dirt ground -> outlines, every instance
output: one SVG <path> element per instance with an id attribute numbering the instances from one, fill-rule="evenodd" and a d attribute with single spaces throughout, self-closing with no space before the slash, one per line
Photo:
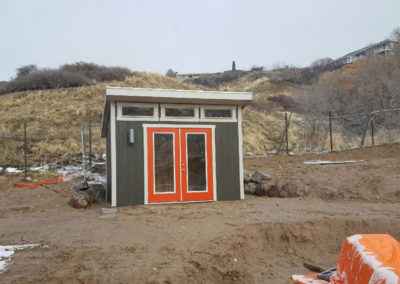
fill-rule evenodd
<path id="1" fill-rule="evenodd" d="M 305 186 L 307 193 L 305 197 L 284 199 L 247 196 L 245 201 L 202 203 L 175 205 L 134 206 L 121 208 L 115 217 L 103 217 L 100 212 L 101 204 L 85 210 L 73 209 L 67 205 L 70 183 L 33 190 L 13 188 L 16 177 L 0 176 L 0 246 L 27 242 L 42 243 L 45 247 L 17 252 L 8 271 L 0 274 L 0 283 L 287 283 L 290 274 L 305 272 L 302 262 L 309 262 L 328 267 L 334 266 L 341 242 L 347 236 L 357 233 L 389 233 L 400 239 L 400 207 L 399 203 L 400 161 L 400 144 L 334 154 L 288 157 L 276 156 L 246 161 L 246 168 L 267 170 L 276 178 L 289 180 L 299 186 Z M 305 166 L 302 161 L 310 159 L 364 159 L 363 163 L 349 165 Z"/>

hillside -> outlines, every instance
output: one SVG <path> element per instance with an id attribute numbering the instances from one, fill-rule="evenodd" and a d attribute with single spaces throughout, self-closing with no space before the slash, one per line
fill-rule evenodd
<path id="1" fill-rule="evenodd" d="M 134 75 L 121 82 L 111 82 L 81 87 L 38 91 L 28 91 L 4 95 L 0 96 L 0 133 L 2 137 L 12 135 L 19 139 L 23 137 L 23 123 L 27 122 L 27 130 L 31 148 L 31 160 L 38 162 L 45 162 L 57 160 L 68 160 L 80 153 L 81 147 L 80 127 L 82 123 L 86 123 L 90 121 L 94 123 L 100 123 L 104 104 L 105 85 L 119 86 L 184 89 L 197 88 L 160 75 L 143 73 L 134 73 Z M 17 143 L 13 140 L 0 139 L 0 164 L 22 164 L 22 143 Z M 104 153 L 104 141 L 100 137 L 100 126 L 94 129 L 94 148 L 97 153 Z"/>
<path id="2" fill-rule="evenodd" d="M 105 85 L 120 86 L 180 89 L 207 89 L 207 88 L 177 81 L 176 79 L 156 74 L 136 72 L 123 82 L 111 82 L 73 88 L 36 91 L 28 91 L 4 95 L 0 96 L 0 133 L 16 135 L 21 138 L 23 134 L 23 124 L 26 120 L 28 127 L 28 137 L 32 138 L 30 159 L 39 162 L 45 162 L 57 160 L 69 161 L 73 156 L 77 157 L 81 150 L 81 143 L 80 130 L 81 124 L 90 121 L 96 123 L 100 122 L 103 109 Z M 256 98 L 255 103 L 244 110 L 244 141 L 246 153 L 263 153 L 267 150 L 271 150 L 275 144 L 280 143 L 282 138 L 282 127 L 284 120 L 281 106 L 269 100 L 271 96 L 291 95 L 291 87 L 287 85 L 274 83 L 266 77 L 255 76 L 250 74 L 228 84 L 220 86 L 218 90 L 251 91 L 255 92 Z M 22 144 L 4 139 L 0 141 L 0 146 L 3 150 L 0 155 L 0 164 L 20 164 L 23 158 L 21 148 Z M 104 153 L 104 142 L 99 136 L 99 126 L 94 132 L 94 143 L 95 153 Z M 34 138 L 41 138 L 37 143 Z"/>

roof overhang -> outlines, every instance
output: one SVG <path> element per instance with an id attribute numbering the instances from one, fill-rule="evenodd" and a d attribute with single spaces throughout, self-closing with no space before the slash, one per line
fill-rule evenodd
<path id="1" fill-rule="evenodd" d="M 216 104 L 229 104 L 236 105 L 249 104 L 253 99 L 253 94 L 250 92 L 231 92 L 213 91 L 191 90 L 154 89 L 142 88 L 112 87 L 107 87 L 106 92 L 106 97 L 113 101 L 125 101 L 146 102 L 169 103 L 193 103 Z"/>
<path id="2" fill-rule="evenodd" d="M 203 104 L 218 105 L 239 105 L 243 106 L 249 104 L 253 101 L 253 92 L 235 92 L 213 91 L 191 90 L 156 89 L 146 88 L 114 87 L 106 87 L 106 99 L 103 116 L 102 137 L 106 136 L 110 110 L 110 102 L 119 101 L 117 102 L 168 103 Z"/>

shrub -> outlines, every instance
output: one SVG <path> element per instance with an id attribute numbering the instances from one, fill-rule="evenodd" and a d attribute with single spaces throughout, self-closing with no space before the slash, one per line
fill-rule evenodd
<path id="1" fill-rule="evenodd" d="M 42 69 L 44 70 L 35 71 L 23 76 L 20 76 L 13 80 L 8 83 L 5 88 L 4 92 L 14 92 L 30 90 L 38 90 L 47 89 L 62 88 L 82 86 L 91 84 L 90 80 L 84 76 L 74 73 L 66 71 L 50 69 Z"/>
<path id="2" fill-rule="evenodd" d="M 93 84 L 97 81 L 101 82 L 108 81 L 122 81 L 132 73 L 129 69 L 121 67 L 110 67 L 102 66 L 92 63 L 79 62 L 77 63 L 64 65 L 57 69 L 40 69 L 35 66 L 37 65 L 29 65 L 23 66 L 17 69 L 16 78 L 8 82 L 0 82 L 0 94 L 22 91 L 31 90 L 53 89 L 60 88 L 76 87 L 80 86 Z"/>
<path id="3" fill-rule="evenodd" d="M 60 70 L 82 75 L 90 79 L 102 82 L 107 81 L 123 81 L 127 76 L 131 75 L 131 71 L 129 69 L 121 67 L 108 67 L 99 65 L 92 63 L 80 62 L 70 64 L 66 64 L 61 66 Z"/>

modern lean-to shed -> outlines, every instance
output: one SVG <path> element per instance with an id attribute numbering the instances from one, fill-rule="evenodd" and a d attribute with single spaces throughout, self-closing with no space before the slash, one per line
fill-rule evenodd
<path id="1" fill-rule="evenodd" d="M 120 206 L 138 204 L 227 200 L 244 199 L 242 137 L 242 108 L 253 100 L 253 93 L 185 90 L 149 89 L 117 87 L 108 87 L 106 91 L 106 102 L 103 117 L 102 136 L 107 138 L 107 199 L 111 206 Z"/>

